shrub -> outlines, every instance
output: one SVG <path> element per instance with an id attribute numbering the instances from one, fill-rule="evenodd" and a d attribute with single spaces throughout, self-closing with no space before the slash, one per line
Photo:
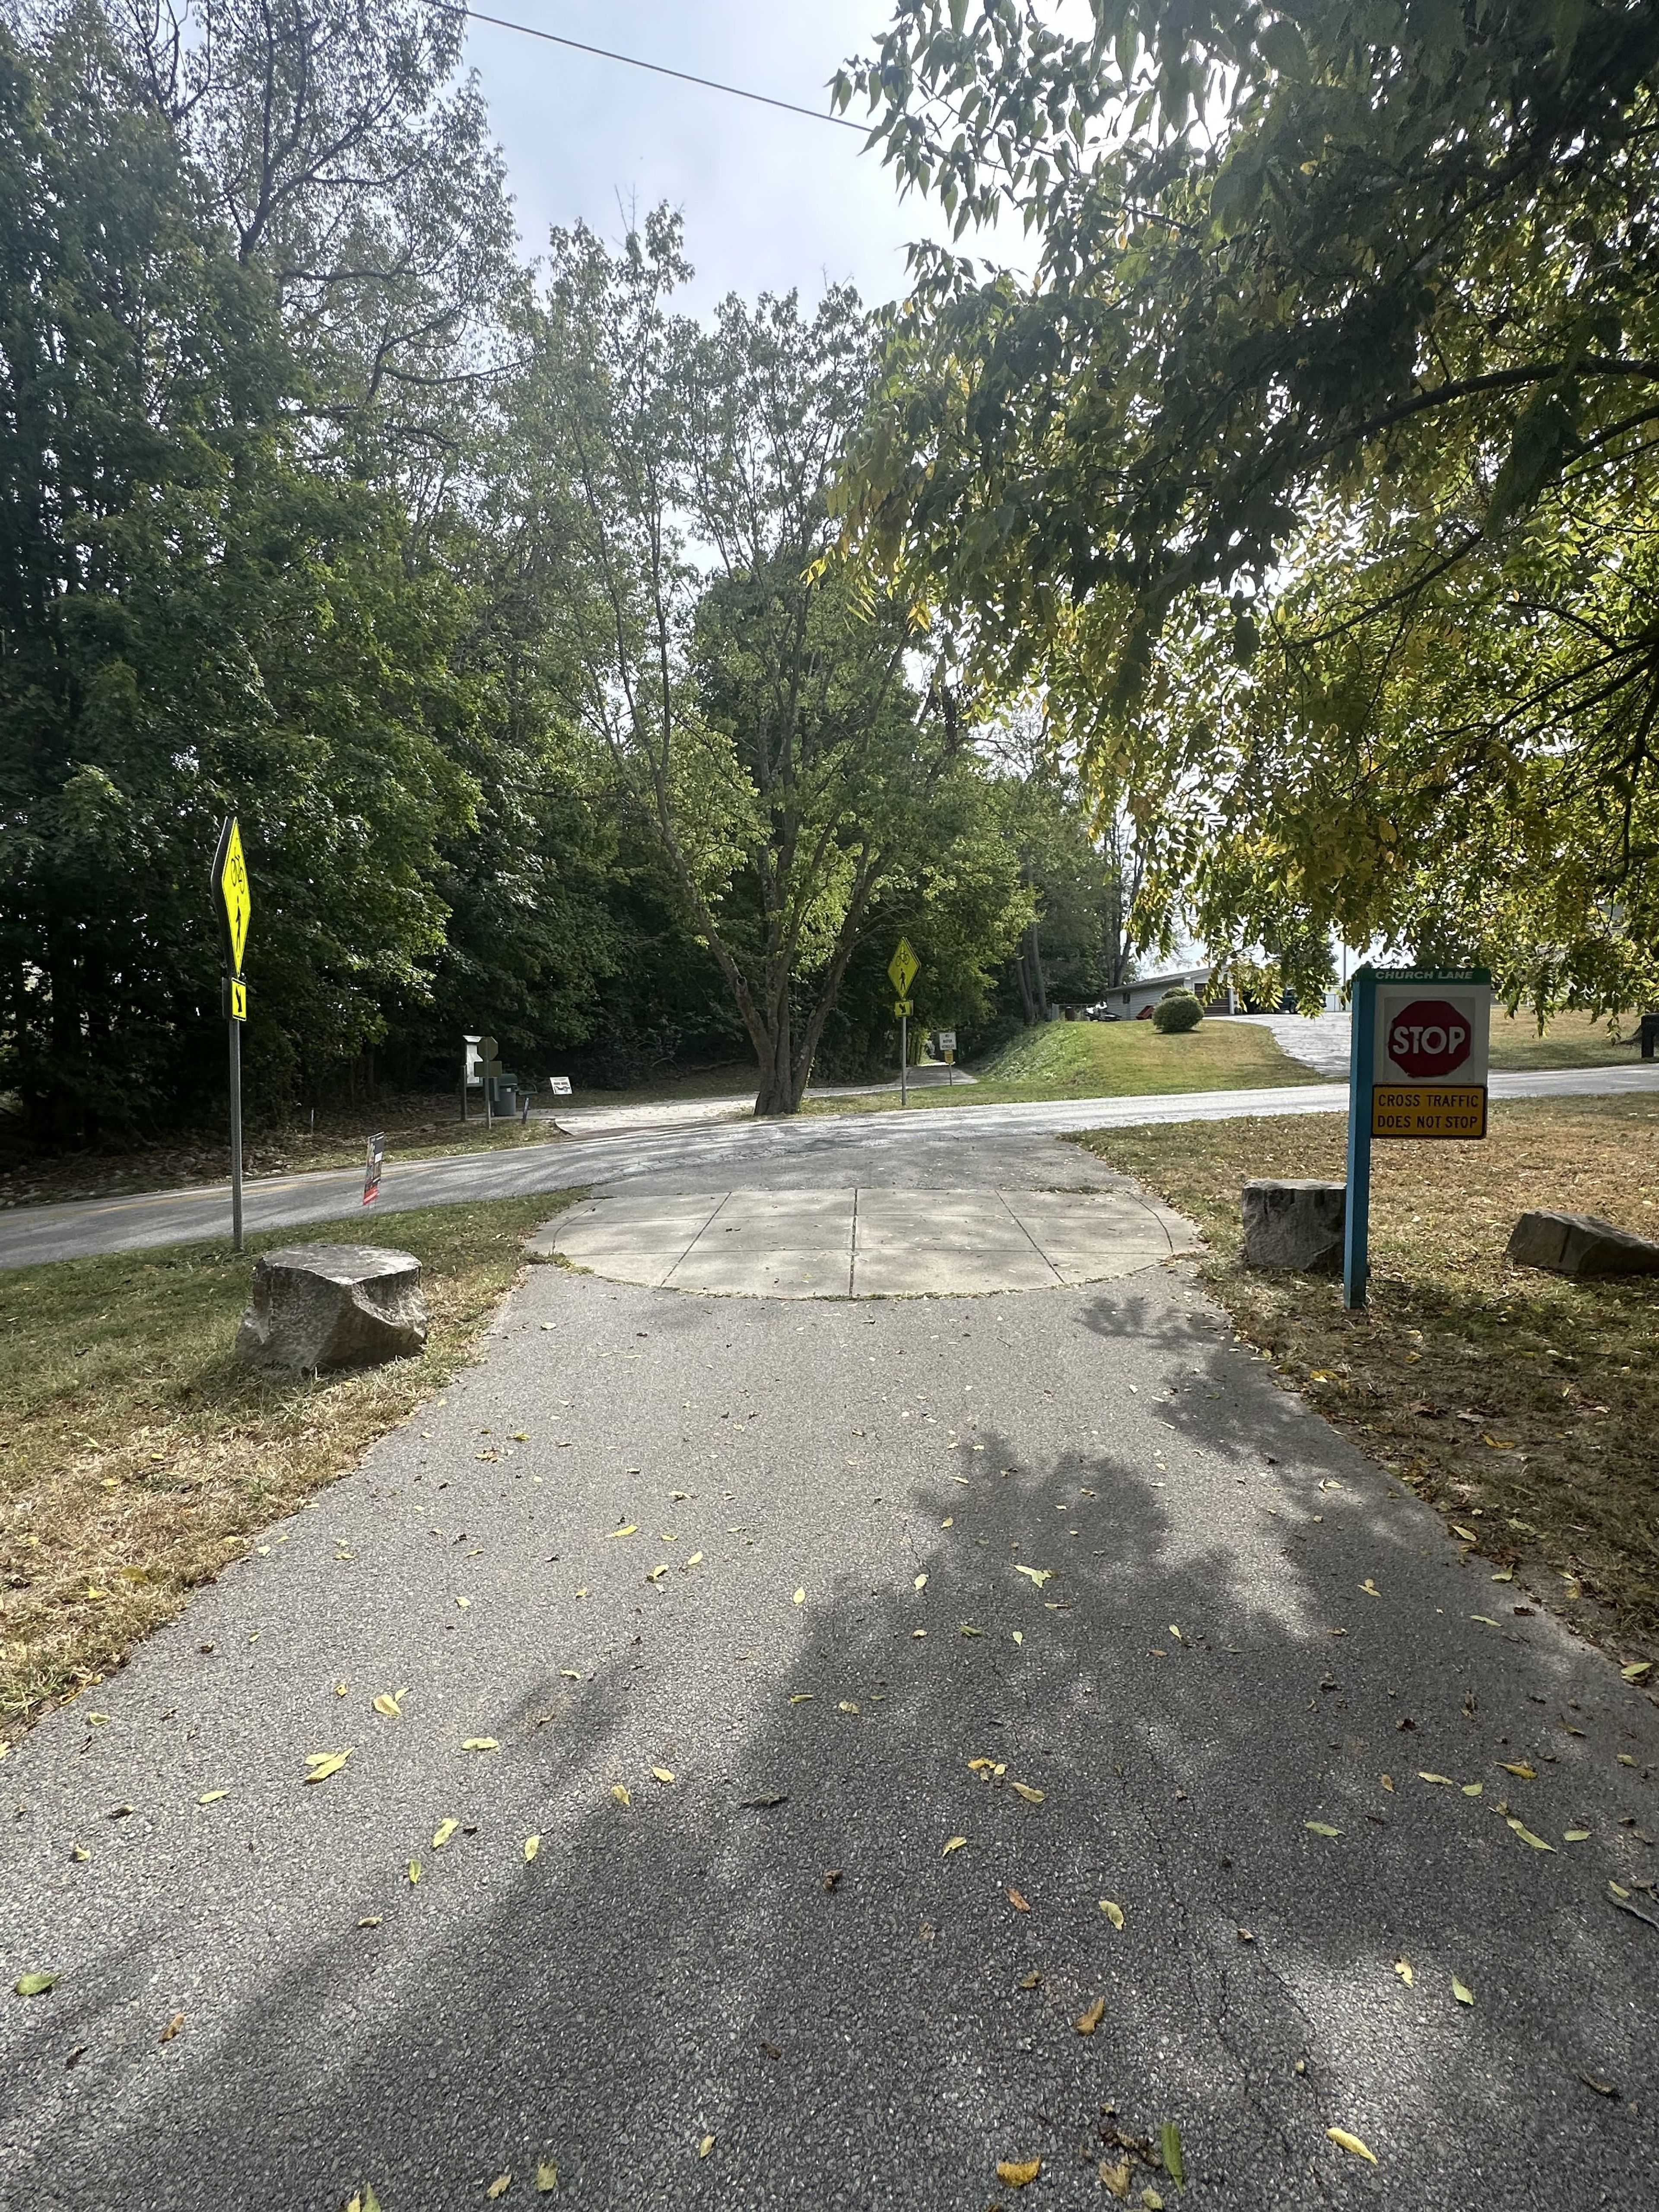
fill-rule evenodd
<path id="1" fill-rule="evenodd" d="M 1153 1008 L 1152 1019 L 1155 1025 L 1163 1033 L 1183 1033 L 1195 1029 L 1203 1018 L 1203 1008 L 1196 995 L 1189 991 L 1180 991 L 1167 995 Z"/>

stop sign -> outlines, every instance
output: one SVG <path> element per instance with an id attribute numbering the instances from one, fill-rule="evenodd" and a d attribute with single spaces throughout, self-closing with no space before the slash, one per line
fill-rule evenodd
<path id="1" fill-rule="evenodd" d="M 1443 999 L 1414 1000 L 1391 1016 L 1387 1033 L 1387 1053 L 1393 1062 L 1410 1076 L 1421 1080 L 1449 1077 L 1468 1059 L 1473 1041 L 1472 1025 L 1468 1014 Z"/>

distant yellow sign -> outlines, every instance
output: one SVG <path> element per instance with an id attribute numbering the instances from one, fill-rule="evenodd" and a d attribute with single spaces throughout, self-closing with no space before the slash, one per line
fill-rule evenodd
<path id="1" fill-rule="evenodd" d="M 908 998 L 894 1001 L 894 1017 L 909 1017 L 914 1012 L 914 1001 Z"/>
<path id="2" fill-rule="evenodd" d="M 239 978 L 231 981 L 229 994 L 229 1018 L 236 1022 L 246 1022 L 247 1018 L 247 998 L 246 983 Z"/>
<path id="3" fill-rule="evenodd" d="M 908 998 L 911 986 L 921 965 L 906 938 L 902 938 L 887 971 L 900 999 Z"/>
<path id="4" fill-rule="evenodd" d="M 251 888 L 244 855 L 238 817 L 231 817 L 222 831 L 215 864 L 214 885 L 223 911 L 233 974 L 240 975 L 252 910 Z"/>

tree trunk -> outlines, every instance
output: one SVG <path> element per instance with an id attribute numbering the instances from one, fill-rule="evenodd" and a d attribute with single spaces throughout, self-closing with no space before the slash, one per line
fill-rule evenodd
<path id="1" fill-rule="evenodd" d="M 1023 1003 L 1024 1024 L 1029 1027 L 1036 1023 L 1035 1005 L 1023 948 L 1014 963 Z"/>
<path id="2" fill-rule="evenodd" d="M 1040 951 L 1038 922 L 1034 919 L 1029 926 L 1028 934 L 1029 958 L 1031 984 L 1036 1004 L 1039 1019 L 1046 1023 L 1050 1016 Z"/>
<path id="3" fill-rule="evenodd" d="M 766 1041 L 767 1050 L 761 1054 L 762 1074 L 754 1109 L 756 1118 L 789 1116 L 798 1112 L 805 1085 L 804 1075 L 798 1076 L 790 1046 L 789 1032 L 787 1024 L 768 1035 Z"/>

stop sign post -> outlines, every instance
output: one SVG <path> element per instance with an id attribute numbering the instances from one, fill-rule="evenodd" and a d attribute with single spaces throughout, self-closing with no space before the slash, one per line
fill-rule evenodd
<path id="1" fill-rule="evenodd" d="M 1344 1304 L 1351 1310 L 1364 1307 L 1368 1272 L 1370 1150 L 1373 1139 L 1479 1139 L 1486 1137 L 1491 980 L 1487 970 L 1376 969 L 1367 966 L 1358 970 L 1352 982 L 1352 1034 L 1344 1263 Z"/>

